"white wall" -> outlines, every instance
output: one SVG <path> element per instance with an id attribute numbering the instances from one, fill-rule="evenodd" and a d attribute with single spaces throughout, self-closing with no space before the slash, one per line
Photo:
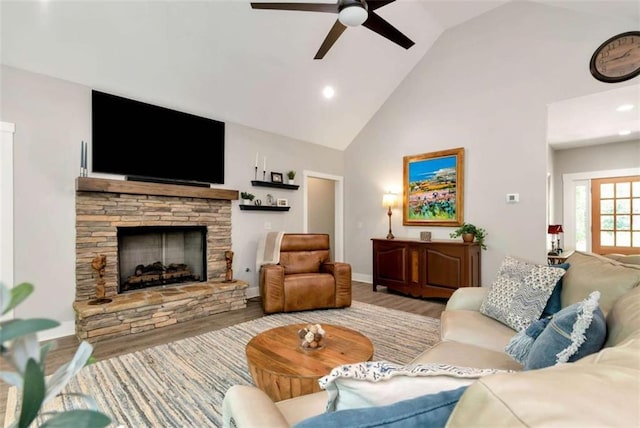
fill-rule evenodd
<path id="1" fill-rule="evenodd" d="M 367 125 L 345 152 L 346 214 L 346 256 L 356 273 L 370 274 L 372 267 L 370 238 L 384 236 L 387 230 L 387 217 L 379 202 L 385 189 L 402 185 L 402 157 L 457 147 L 466 148 L 464 220 L 486 228 L 488 250 L 482 252 L 482 284 L 490 285 L 500 262 L 508 254 L 541 263 L 546 262 L 546 183 L 547 161 L 546 132 L 547 104 L 559 100 L 601 91 L 612 86 L 595 80 L 589 73 L 588 64 L 594 49 L 611 36 L 634 27 L 638 23 L 613 21 L 534 3 L 512 2 L 445 32 Z M 418 237 L 421 230 L 431 230 L 435 239 L 446 238 L 453 228 L 439 227 L 402 227 L 402 210 L 395 210 L 392 218 L 394 236 L 399 237 Z M 505 204 L 506 193 L 520 193 L 520 204 Z"/>
<path id="2" fill-rule="evenodd" d="M 91 141 L 91 88 L 53 78 L 3 66 L 1 83 L 2 99 L 2 121 L 16 123 L 16 132 L 14 137 L 15 241 L 15 282 L 31 281 L 36 287 L 35 294 L 18 308 L 16 316 L 53 318 L 72 329 L 74 317 L 72 306 L 75 296 L 75 179 L 79 173 L 80 140 Z M 251 187 L 256 152 L 268 157 L 267 170 L 279 172 L 308 169 L 343 176 L 343 152 L 234 124 L 226 123 L 226 170 L 225 185 L 219 187 L 251 192 L 264 200 L 267 193 L 288 199 L 292 208 L 288 213 L 239 211 L 237 200 L 232 205 L 232 248 L 234 252 L 234 277 L 250 282 L 252 289 L 248 292 L 256 294 L 258 276 L 254 273 L 257 241 L 265 231 L 265 222 L 274 230 L 302 232 L 302 192 Z"/>

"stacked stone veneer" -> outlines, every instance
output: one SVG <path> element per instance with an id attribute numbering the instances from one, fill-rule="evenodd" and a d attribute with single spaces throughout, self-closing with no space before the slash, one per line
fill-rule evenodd
<path id="1" fill-rule="evenodd" d="M 223 282 L 226 270 L 225 251 L 231 249 L 231 200 L 218 199 L 77 191 L 76 196 L 76 299 L 74 306 L 76 313 L 76 333 L 78 338 L 93 341 L 145 331 L 212 314 L 246 307 L 246 283 L 239 281 L 228 283 Z M 117 228 L 137 226 L 205 226 L 207 230 L 207 281 L 167 287 L 159 287 L 118 294 L 118 279 Z M 90 305 L 90 300 L 95 299 L 97 274 L 91 267 L 92 260 L 100 253 L 108 257 L 104 275 L 106 295 L 112 302 L 100 305 Z"/>

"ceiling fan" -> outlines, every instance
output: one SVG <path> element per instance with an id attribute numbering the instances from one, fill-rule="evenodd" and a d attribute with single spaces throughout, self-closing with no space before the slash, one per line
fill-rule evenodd
<path id="1" fill-rule="evenodd" d="M 391 3 L 396 0 L 338 0 L 337 4 L 325 3 L 271 3 L 251 2 L 252 9 L 265 9 L 333 13 L 338 14 L 338 18 L 321 45 L 314 59 L 322 59 L 335 42 L 348 26 L 357 26 L 362 25 L 406 49 L 414 45 L 415 43 L 373 11 Z"/>

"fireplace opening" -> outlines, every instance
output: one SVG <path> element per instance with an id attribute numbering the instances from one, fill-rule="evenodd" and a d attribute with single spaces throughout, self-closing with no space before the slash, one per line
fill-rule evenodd
<path id="1" fill-rule="evenodd" d="M 207 230 L 205 226 L 144 226 L 140 227 L 117 227 L 119 287 L 119 293 L 151 287 L 184 282 L 206 281 L 206 236 Z"/>

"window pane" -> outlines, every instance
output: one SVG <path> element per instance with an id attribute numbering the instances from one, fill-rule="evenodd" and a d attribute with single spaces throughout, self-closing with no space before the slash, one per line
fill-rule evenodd
<path id="1" fill-rule="evenodd" d="M 631 217 L 628 215 L 618 215 L 620 216 L 616 216 L 616 229 L 619 230 L 631 230 L 630 225 Z"/>
<path id="2" fill-rule="evenodd" d="M 632 229 L 637 231 L 640 230 L 640 215 L 634 215 L 632 216 L 633 220 L 633 225 Z"/>
<path id="3" fill-rule="evenodd" d="M 600 204 L 601 208 L 600 212 L 603 214 L 613 214 L 614 212 L 614 200 L 601 200 Z"/>
<path id="4" fill-rule="evenodd" d="M 600 234 L 600 242 L 602 246 L 614 246 L 614 233 L 612 232 L 604 232 L 603 230 Z"/>
<path id="5" fill-rule="evenodd" d="M 616 197 L 621 198 L 629 198 L 631 195 L 631 183 L 629 182 L 624 182 L 620 183 L 616 183 Z"/>
<path id="6" fill-rule="evenodd" d="M 640 198 L 634 198 L 632 202 L 632 209 L 633 213 L 640 213 Z"/>
<path id="7" fill-rule="evenodd" d="M 633 189 L 632 194 L 633 192 L 633 197 L 640 197 L 640 181 L 637 181 L 632 184 Z"/>
<path id="8" fill-rule="evenodd" d="M 616 202 L 616 213 L 619 214 L 629 214 L 631 211 L 631 200 L 629 199 L 617 199 Z"/>
<path id="9" fill-rule="evenodd" d="M 600 187 L 600 197 L 603 198 L 613 198 L 614 196 L 614 184 L 610 183 L 605 183 L 607 184 L 601 184 Z"/>
<path id="10" fill-rule="evenodd" d="M 616 232 L 616 246 L 621 247 L 630 247 L 631 245 L 631 233 L 629 232 Z"/>
<path id="11" fill-rule="evenodd" d="M 601 216 L 600 219 L 600 226 L 601 230 L 613 230 L 614 220 L 614 216 Z"/>
<path id="12" fill-rule="evenodd" d="M 640 232 L 633 232 L 632 235 L 632 246 L 638 248 L 640 248 Z"/>

